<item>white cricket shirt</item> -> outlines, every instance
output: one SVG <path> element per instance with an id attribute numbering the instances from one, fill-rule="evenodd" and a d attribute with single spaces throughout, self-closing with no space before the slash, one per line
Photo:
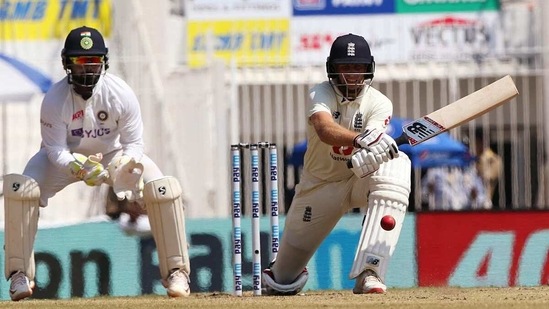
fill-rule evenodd
<path id="1" fill-rule="evenodd" d="M 372 87 L 366 90 L 363 96 L 353 101 L 346 101 L 342 96 L 338 96 L 328 81 L 313 86 L 309 93 L 310 97 L 308 117 L 318 112 L 326 112 L 331 114 L 334 121 L 342 126 L 358 133 L 363 132 L 366 127 L 376 127 L 385 131 L 393 112 L 392 102 L 382 93 Z M 328 145 L 321 141 L 311 123 L 309 121 L 307 133 L 308 142 L 304 162 L 304 173 L 325 181 L 338 181 L 353 177 L 353 172 L 345 165 L 354 151 L 354 147 L 348 146 Z"/>
<path id="2" fill-rule="evenodd" d="M 105 73 L 94 88 L 92 96 L 86 101 L 73 90 L 73 86 L 67 83 L 67 77 L 54 84 L 44 97 L 41 108 L 41 127 L 42 145 L 46 150 L 49 160 L 58 167 L 67 167 L 70 162 L 75 160 L 71 154 L 73 152 L 89 155 L 100 152 L 106 154 L 116 150 L 123 149 L 123 153 L 140 161 L 143 154 L 143 126 L 139 103 L 133 90 L 120 78 L 109 73 Z"/>

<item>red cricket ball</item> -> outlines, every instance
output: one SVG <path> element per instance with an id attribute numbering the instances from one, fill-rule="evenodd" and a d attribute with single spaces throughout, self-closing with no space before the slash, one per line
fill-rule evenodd
<path id="1" fill-rule="evenodd" d="M 395 226 L 396 224 L 396 220 L 390 215 L 386 215 L 384 216 L 383 216 L 380 222 L 381 226 L 384 230 L 388 231 L 392 230 Z"/>

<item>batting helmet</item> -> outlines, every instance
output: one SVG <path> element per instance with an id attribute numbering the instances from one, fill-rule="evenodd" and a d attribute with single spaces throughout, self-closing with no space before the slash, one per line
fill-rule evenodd
<path id="1" fill-rule="evenodd" d="M 371 54 L 370 48 L 364 37 L 349 33 L 349 34 L 337 37 L 331 47 L 330 54 L 326 62 L 326 67 L 328 78 L 334 78 L 335 70 L 335 64 L 366 64 L 365 79 L 374 79 L 375 63 L 374 58 Z"/>

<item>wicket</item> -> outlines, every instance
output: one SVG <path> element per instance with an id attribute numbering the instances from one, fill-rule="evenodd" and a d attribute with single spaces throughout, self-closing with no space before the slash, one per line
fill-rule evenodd
<path id="1" fill-rule="evenodd" d="M 234 296 L 242 296 L 243 289 L 242 282 L 242 237 L 241 230 L 243 178 L 242 167 L 243 152 L 248 149 L 250 153 L 250 167 L 251 189 L 250 193 L 251 205 L 252 247 L 252 272 L 253 296 L 261 295 L 261 246 L 260 235 L 261 199 L 260 181 L 263 176 L 263 180 L 266 184 L 266 179 L 270 179 L 269 183 L 270 197 L 270 256 L 271 261 L 275 259 L 279 246 L 279 237 L 278 208 L 279 204 L 278 183 L 278 157 L 276 144 L 267 142 L 261 142 L 254 144 L 240 143 L 231 146 L 232 178 L 232 198 L 233 254 L 234 290 Z M 261 175 L 260 154 L 260 149 L 269 149 L 269 176 L 265 175 Z"/>

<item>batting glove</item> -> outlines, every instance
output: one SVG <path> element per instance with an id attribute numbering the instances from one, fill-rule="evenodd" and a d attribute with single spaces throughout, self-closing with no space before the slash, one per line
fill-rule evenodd
<path id="1" fill-rule="evenodd" d="M 72 174 L 73 175 L 80 180 L 84 181 L 87 185 L 92 186 L 98 186 L 105 182 L 105 180 L 109 178 L 108 172 L 100 162 L 103 157 L 101 153 L 98 153 L 94 155 L 87 156 L 77 153 L 72 153 L 75 160 L 69 163 L 69 167 Z"/>
<path id="2" fill-rule="evenodd" d="M 356 136 L 353 142 L 353 146 L 357 148 L 363 148 L 368 150 L 375 155 L 380 155 L 383 157 L 383 161 L 386 162 L 391 159 L 397 158 L 399 156 L 399 152 L 397 144 L 393 138 L 381 130 L 377 128 L 366 128 L 365 132 L 361 134 Z"/>
<path id="3" fill-rule="evenodd" d="M 378 170 L 380 166 L 379 158 L 376 159 L 376 156 L 371 152 L 365 149 L 361 149 L 354 154 L 353 154 L 348 164 L 349 167 L 357 177 L 362 178 L 368 176 L 372 174 Z"/>
<path id="4" fill-rule="evenodd" d="M 131 202 L 141 200 L 143 197 L 143 193 L 144 183 L 143 178 L 144 166 L 140 163 L 136 162 L 136 160 L 126 155 L 122 155 L 114 158 L 109 164 L 107 168 L 108 169 L 114 193 L 120 201 L 125 199 Z"/>

